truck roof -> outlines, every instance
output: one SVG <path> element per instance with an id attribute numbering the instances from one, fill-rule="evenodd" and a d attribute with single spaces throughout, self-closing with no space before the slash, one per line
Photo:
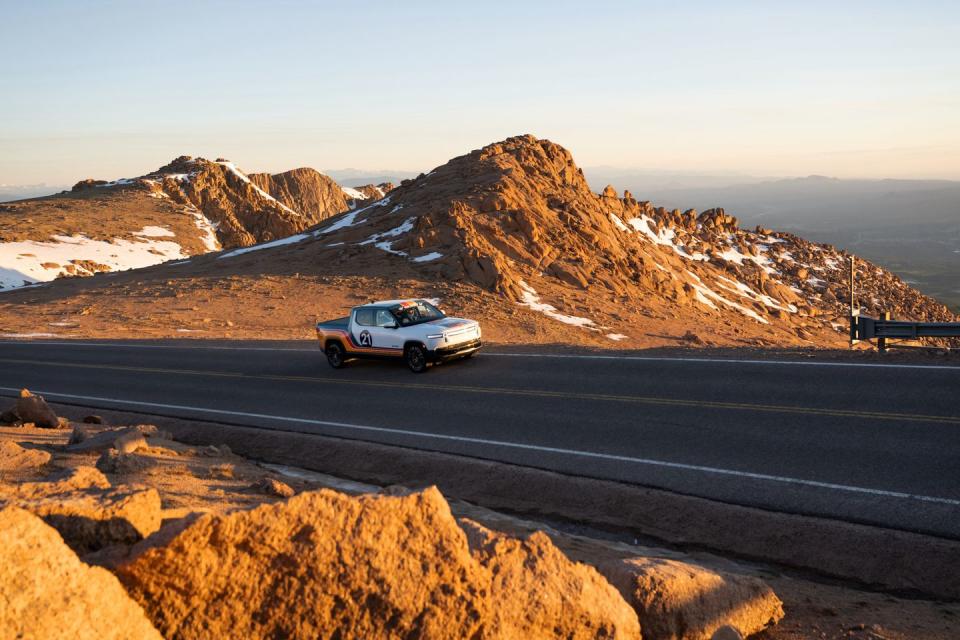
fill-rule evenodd
<path id="1" fill-rule="evenodd" d="M 363 305 L 358 305 L 358 307 L 369 307 L 392 306 L 401 304 L 405 302 L 412 302 L 420 299 L 398 299 L 396 300 L 390 300 L 378 301 L 367 303 Z"/>

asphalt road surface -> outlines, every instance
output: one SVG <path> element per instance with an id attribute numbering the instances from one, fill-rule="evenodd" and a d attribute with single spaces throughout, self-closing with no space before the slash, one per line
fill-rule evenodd
<path id="1" fill-rule="evenodd" d="M 362 362 L 334 371 L 312 343 L 222 345 L 191 340 L 187 343 L 0 342 L 0 394 L 11 396 L 25 386 L 52 401 L 374 441 L 503 461 L 584 476 L 630 482 L 733 503 L 861 522 L 960 539 L 960 362 L 941 366 L 853 364 L 622 356 L 568 356 L 488 350 L 472 360 L 445 364 L 418 376 L 397 363 Z"/>

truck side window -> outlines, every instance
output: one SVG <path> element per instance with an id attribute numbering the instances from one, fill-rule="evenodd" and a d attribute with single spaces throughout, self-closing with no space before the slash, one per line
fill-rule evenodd
<path id="1" fill-rule="evenodd" d="M 374 326 L 375 309 L 357 309 L 355 316 L 355 323 L 361 326 Z"/>
<path id="2" fill-rule="evenodd" d="M 387 309 L 381 309 L 376 311 L 376 325 L 380 327 L 396 326 L 396 320 L 392 314 Z"/>

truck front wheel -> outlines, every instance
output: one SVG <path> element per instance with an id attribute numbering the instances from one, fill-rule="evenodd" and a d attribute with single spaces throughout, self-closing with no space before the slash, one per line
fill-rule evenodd
<path id="1" fill-rule="evenodd" d="M 339 343 L 333 342 L 327 346 L 325 353 L 329 364 L 332 368 L 338 369 L 343 367 L 345 362 L 345 353 L 343 348 Z"/>
<path id="2" fill-rule="evenodd" d="M 427 359 L 425 350 L 421 345 L 413 344 L 406 347 L 404 357 L 409 369 L 415 373 L 421 373 L 427 370 Z"/>

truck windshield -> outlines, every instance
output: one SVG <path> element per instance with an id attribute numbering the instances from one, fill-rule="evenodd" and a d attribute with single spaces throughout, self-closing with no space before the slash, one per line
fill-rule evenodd
<path id="1" fill-rule="evenodd" d="M 400 326 L 409 326 L 439 319 L 445 317 L 441 311 L 431 304 L 423 300 L 417 300 L 402 303 L 391 308 L 390 310 L 397 319 Z"/>

